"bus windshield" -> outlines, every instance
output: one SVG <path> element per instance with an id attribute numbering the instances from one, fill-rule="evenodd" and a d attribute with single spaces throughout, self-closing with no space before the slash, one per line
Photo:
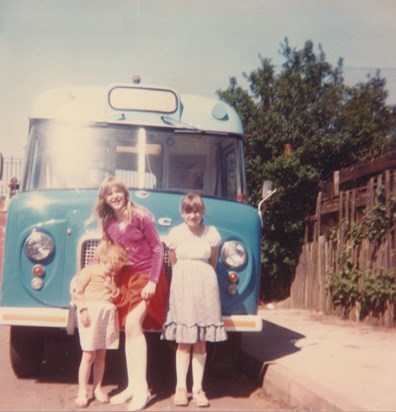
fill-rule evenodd
<path id="1" fill-rule="evenodd" d="M 70 189 L 97 189 L 105 176 L 112 175 L 120 177 L 128 187 L 151 190 L 186 192 L 191 190 L 205 195 L 237 200 L 245 197 L 245 184 L 242 142 L 241 136 L 204 133 L 196 130 L 176 129 L 144 128 L 133 126 L 101 124 L 78 126 L 50 121 L 33 121 L 30 132 L 23 186 L 23 190 Z"/>

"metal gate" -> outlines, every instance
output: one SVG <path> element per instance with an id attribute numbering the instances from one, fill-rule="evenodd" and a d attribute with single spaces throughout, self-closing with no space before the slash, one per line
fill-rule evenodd
<path id="1" fill-rule="evenodd" d="M 23 158 L 5 157 L 1 159 L 3 163 L 3 173 L 2 178 L 0 181 L 0 197 L 3 202 L 8 196 L 10 190 L 9 185 L 12 178 L 16 178 L 18 183 L 20 182 L 22 176 L 22 172 Z"/>

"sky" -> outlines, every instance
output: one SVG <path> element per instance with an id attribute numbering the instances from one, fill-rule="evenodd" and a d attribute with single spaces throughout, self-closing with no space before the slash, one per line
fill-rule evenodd
<path id="1" fill-rule="evenodd" d="M 6 157 L 23 158 L 27 138 L 29 114 L 35 99 L 46 89 L 66 85 L 105 85 L 118 82 L 130 82 L 134 74 L 140 74 L 143 83 L 172 87 L 181 93 L 194 93 L 215 98 L 217 90 L 228 88 L 230 77 L 235 77 L 240 85 L 245 86 L 243 73 L 249 73 L 260 66 L 260 56 L 270 59 L 275 66 L 284 62 L 279 52 L 281 44 L 287 37 L 292 48 L 301 49 L 307 40 L 313 41 L 316 52 L 320 44 L 329 63 L 335 65 L 343 57 L 346 73 L 353 73 L 353 83 L 367 80 L 366 74 L 380 68 L 382 76 L 386 78 L 390 104 L 396 104 L 396 56 L 394 43 L 396 38 L 396 0 L 0 0 L 0 152 Z"/>

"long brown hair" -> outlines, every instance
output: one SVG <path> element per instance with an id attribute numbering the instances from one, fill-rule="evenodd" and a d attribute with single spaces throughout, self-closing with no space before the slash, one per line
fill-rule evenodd
<path id="1" fill-rule="evenodd" d="M 110 221 L 115 218 L 115 214 L 110 205 L 106 202 L 106 198 L 114 187 L 124 193 L 125 197 L 125 206 L 123 212 L 123 217 L 125 221 L 130 222 L 133 215 L 135 215 L 139 218 L 142 219 L 145 213 L 149 213 L 146 209 L 139 205 L 134 204 L 130 199 L 129 192 L 125 184 L 120 179 L 115 176 L 108 176 L 103 181 L 100 187 L 96 204 L 95 209 L 96 214 L 100 221 L 103 230 L 105 231 Z"/>

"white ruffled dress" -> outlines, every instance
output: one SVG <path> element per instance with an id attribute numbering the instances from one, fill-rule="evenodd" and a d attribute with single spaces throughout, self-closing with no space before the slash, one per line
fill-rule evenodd
<path id="1" fill-rule="evenodd" d="M 177 261 L 173 269 L 170 288 L 169 305 L 161 339 L 171 340 L 181 343 L 192 344 L 201 341 L 217 342 L 226 340 L 227 336 L 222 319 L 220 296 L 216 272 L 208 262 L 211 255 L 211 248 L 218 245 L 220 241 L 220 234 L 214 226 L 205 226 L 202 235 L 194 235 L 184 223 L 170 230 L 166 243 L 168 247 L 175 250 Z"/>

